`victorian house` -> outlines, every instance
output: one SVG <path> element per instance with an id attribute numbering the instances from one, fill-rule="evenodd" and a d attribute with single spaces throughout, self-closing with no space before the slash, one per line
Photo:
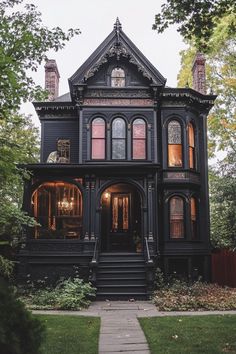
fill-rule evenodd
<path id="1" fill-rule="evenodd" d="M 33 103 L 41 123 L 41 162 L 25 166 L 31 173 L 31 179 L 25 182 L 24 209 L 38 221 L 36 228 L 26 230 L 26 242 L 19 254 L 19 277 L 24 278 L 28 273 L 34 278 L 48 277 L 53 282 L 61 276 L 72 276 L 77 268 L 82 277 L 91 279 L 97 288 L 98 298 L 110 298 L 120 296 L 145 297 L 151 289 L 155 267 L 160 267 L 167 275 L 175 272 L 177 276 L 196 278 L 201 275 L 207 281 L 210 275 L 209 217 L 207 163 L 207 115 L 214 102 L 215 96 L 206 94 L 205 83 L 205 61 L 201 53 L 196 56 L 193 66 L 194 89 L 166 87 L 166 80 L 124 33 L 118 18 L 113 30 L 85 62 L 69 79 L 69 93 L 58 97 L 59 73 L 55 60 L 49 60 L 45 66 L 46 87 L 50 94 L 48 101 Z"/>

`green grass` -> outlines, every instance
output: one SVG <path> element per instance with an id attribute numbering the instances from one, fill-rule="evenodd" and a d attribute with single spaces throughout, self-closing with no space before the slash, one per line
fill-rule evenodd
<path id="1" fill-rule="evenodd" d="M 42 354 L 98 354 L 98 342 L 100 326 L 100 318 L 89 317 L 61 315 L 36 315 L 46 326 L 47 331 L 46 337 L 43 343 L 41 348 Z"/>
<path id="2" fill-rule="evenodd" d="M 181 354 L 186 353 L 190 354 L 201 353 L 217 354 L 218 353 L 236 353 L 236 315 L 212 315 L 210 316 L 189 316 L 142 318 L 139 320 L 146 336 L 152 354 L 171 353 Z"/>

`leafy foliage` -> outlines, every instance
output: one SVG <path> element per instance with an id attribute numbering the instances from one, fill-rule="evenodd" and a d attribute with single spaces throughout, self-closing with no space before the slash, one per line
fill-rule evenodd
<path id="1" fill-rule="evenodd" d="M 234 151 L 227 155 L 227 156 L 220 164 L 219 162 L 216 169 L 211 171 L 210 176 L 210 199 L 211 221 L 211 240 L 214 247 L 221 248 L 229 248 L 235 250 L 236 248 L 236 173 L 236 155 Z"/>
<path id="2" fill-rule="evenodd" d="M 224 288 L 219 286 L 215 284 L 209 284 L 198 281 L 191 284 L 179 280 L 175 280 L 170 283 L 167 283 L 153 294 L 153 300 L 159 311 L 187 311 L 210 310 L 236 310 L 236 289 L 228 288 Z"/>
<path id="3" fill-rule="evenodd" d="M 206 56 L 207 62 L 207 78 L 206 82 L 209 90 L 213 91 L 218 96 L 208 118 L 209 140 L 209 152 L 210 156 L 214 156 L 215 152 L 221 150 L 231 150 L 235 149 L 236 135 L 236 62 L 236 39 L 234 34 L 231 34 L 230 29 L 232 22 L 236 25 L 235 17 L 228 15 L 221 19 L 221 20 L 215 28 L 209 43 L 210 48 Z M 178 76 L 178 86 L 183 87 L 187 83 L 192 86 L 192 77 L 191 70 L 192 64 L 197 48 L 192 45 L 187 50 L 181 52 L 181 69 Z"/>
<path id="4" fill-rule="evenodd" d="M 88 307 L 91 301 L 95 296 L 95 288 L 92 287 L 90 283 L 87 283 L 78 277 L 66 279 L 60 280 L 54 288 L 45 285 L 45 281 L 40 280 L 35 284 L 29 281 L 28 290 L 23 291 L 22 298 L 25 303 L 32 309 L 50 309 L 73 310 L 80 310 L 81 308 Z"/>
<path id="5" fill-rule="evenodd" d="M 41 321 L 32 317 L 31 313 L 26 310 L 23 304 L 16 296 L 12 289 L 8 286 L 6 282 L 0 279 L 0 299 L 1 297 L 0 306 L 0 344 L 1 352 L 5 354 L 38 354 L 39 352 L 41 342 L 44 337 L 44 326 Z"/>
<path id="6" fill-rule="evenodd" d="M 13 271 L 14 265 L 15 264 L 11 261 L 7 259 L 0 255 L 0 277 L 2 277 L 8 279 L 11 277 Z"/>
<path id="7" fill-rule="evenodd" d="M 69 29 L 67 33 L 63 32 L 61 28 L 57 27 L 50 30 L 42 24 L 41 14 L 33 4 L 25 4 L 24 0 L 6 0 L 0 2 L 0 35 L 1 39 L 0 52 L 0 70 L 1 74 L 0 83 L 0 108 L 1 114 L 7 121 L 9 112 L 16 111 L 19 107 L 22 101 L 37 99 L 44 97 L 42 89 L 35 84 L 29 73 L 37 70 L 38 66 L 46 59 L 46 52 L 50 49 L 57 51 L 65 46 L 65 43 L 71 39 L 75 35 L 81 32 L 77 29 Z M 19 10 L 18 4 L 24 5 L 24 10 Z"/>
<path id="8" fill-rule="evenodd" d="M 158 13 L 155 17 L 155 23 L 152 28 L 161 33 L 171 25 L 176 24 L 178 25 L 178 30 L 185 40 L 192 40 L 198 49 L 202 51 L 207 51 L 209 48 L 209 41 L 218 22 L 226 15 L 233 15 L 235 18 L 236 10 L 236 5 L 234 0 L 168 0 L 161 6 L 161 13 Z M 233 21 L 229 28 L 231 34 L 235 33 L 235 24 Z"/>

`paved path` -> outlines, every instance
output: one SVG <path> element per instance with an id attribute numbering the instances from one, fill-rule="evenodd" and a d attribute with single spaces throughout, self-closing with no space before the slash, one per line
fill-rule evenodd
<path id="1" fill-rule="evenodd" d="M 121 352 L 125 354 L 150 354 L 150 353 L 146 339 L 137 319 L 139 317 L 168 316 L 198 315 L 221 314 L 236 314 L 236 311 L 210 311 L 188 312 L 159 312 L 151 302 L 145 301 L 94 301 L 87 310 L 79 311 L 33 311 L 34 313 L 51 314 L 75 315 L 84 316 L 94 316 L 101 317 L 101 326 L 99 342 L 99 354 L 120 354 Z"/>

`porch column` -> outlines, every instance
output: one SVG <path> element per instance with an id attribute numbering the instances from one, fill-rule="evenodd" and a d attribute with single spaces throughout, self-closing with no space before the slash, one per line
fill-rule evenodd
<path id="1" fill-rule="evenodd" d="M 83 207 L 84 213 L 83 211 L 84 219 L 84 231 L 85 235 L 84 240 L 89 240 L 90 230 L 90 222 L 89 224 L 90 216 L 90 182 L 88 178 L 88 176 L 86 176 L 85 179 L 85 183 L 84 202 Z"/>
<path id="2" fill-rule="evenodd" d="M 95 179 L 92 179 L 90 186 L 91 199 L 90 208 L 90 223 L 91 227 L 90 232 L 90 240 L 93 241 L 95 240 L 95 217 L 96 201 L 95 184 L 96 184 Z"/>

